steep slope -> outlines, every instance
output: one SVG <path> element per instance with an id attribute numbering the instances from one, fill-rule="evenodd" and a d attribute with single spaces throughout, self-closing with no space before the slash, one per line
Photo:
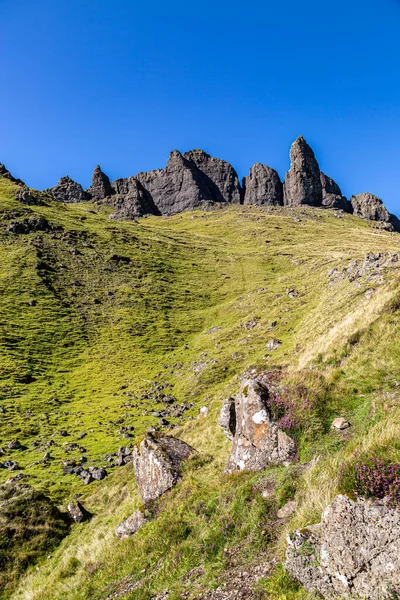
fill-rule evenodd
<path id="1" fill-rule="evenodd" d="M 17 185 L 0 177 L 1 220 L 0 227 L 2 328 L 1 333 L 1 460 L 16 459 L 22 470 L 0 469 L 1 482 L 20 473 L 32 484 L 64 506 L 74 493 L 83 493 L 83 502 L 94 516 L 91 522 L 75 526 L 57 550 L 30 571 L 11 597 L 14 580 L 3 597 L 48 599 L 106 598 L 123 591 L 123 597 L 147 599 L 169 588 L 171 598 L 205 596 L 211 588 L 263 563 L 266 578 L 283 556 L 285 532 L 316 519 L 338 489 L 338 467 L 359 449 L 382 448 L 398 458 L 398 447 L 392 443 L 398 436 L 398 381 L 399 237 L 356 217 L 321 209 L 219 205 L 215 210 L 187 212 L 170 217 L 151 217 L 135 222 L 109 220 L 110 208 L 87 203 L 61 204 L 42 194 L 41 205 L 26 206 L 16 199 Z M 279 371 L 296 398 L 302 385 L 315 400 L 296 434 L 299 462 L 289 467 L 275 467 L 260 473 L 222 474 L 231 447 L 216 424 L 222 401 L 239 390 L 239 376 L 252 367 L 257 372 Z M 88 465 L 107 465 L 106 455 L 138 441 L 149 427 L 162 427 L 193 445 L 202 454 L 188 463 L 183 481 L 152 510 L 156 516 L 135 538 L 120 542 L 114 535 L 114 528 L 141 504 L 130 465 L 109 470 L 108 478 L 86 485 L 77 477 L 63 472 L 63 461 L 86 459 Z M 278 571 L 258 584 L 260 597 L 305 597 L 298 587 Z M 334 416 L 345 416 L 353 424 L 347 437 L 329 431 Z M 290 522 L 277 518 L 277 509 L 295 495 L 298 507 Z M 23 449 L 11 451 L 7 445 L 18 438 Z M 197 419 L 200 406 L 209 406 L 207 418 Z"/>

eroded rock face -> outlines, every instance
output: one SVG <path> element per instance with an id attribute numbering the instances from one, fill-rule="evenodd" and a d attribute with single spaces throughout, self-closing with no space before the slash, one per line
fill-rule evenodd
<path id="1" fill-rule="evenodd" d="M 346 212 L 351 212 L 351 203 L 343 196 L 340 188 L 333 179 L 321 172 L 320 176 L 322 188 L 322 205 L 328 208 L 340 209 Z"/>
<path id="2" fill-rule="evenodd" d="M 123 179 L 119 179 L 111 183 L 114 195 L 112 198 L 112 205 L 116 208 L 112 216 L 117 219 L 132 219 L 149 215 L 158 215 L 160 214 L 153 201 L 151 195 L 147 192 L 139 181 L 134 177 L 131 177 Z"/>
<path id="3" fill-rule="evenodd" d="M 53 196 L 56 201 L 68 203 L 84 202 L 90 199 L 83 189 L 81 185 L 74 181 L 68 176 L 67 176 L 60 179 L 57 185 L 53 187 L 46 190 L 45 191 Z"/>
<path id="4" fill-rule="evenodd" d="M 223 404 L 220 412 L 220 416 L 218 422 L 219 425 L 222 429 L 225 435 L 229 440 L 233 441 L 236 429 L 236 421 L 235 398 L 230 396 Z"/>
<path id="5" fill-rule="evenodd" d="M 313 151 L 302 136 L 299 136 L 292 146 L 290 152 L 291 166 L 285 178 L 284 187 L 284 204 L 287 206 L 296 206 L 301 205 L 322 206 L 322 187 L 319 166 Z"/>
<path id="6" fill-rule="evenodd" d="M 387 228 L 393 230 L 400 231 L 400 222 L 397 217 L 389 213 L 383 204 L 382 200 L 376 196 L 367 192 L 365 193 L 356 195 L 351 197 L 351 203 L 354 215 L 362 218 L 366 220 L 378 221 L 387 224 Z"/>
<path id="7" fill-rule="evenodd" d="M 237 173 L 229 163 L 225 161 L 211 156 L 200 149 L 194 149 L 183 154 L 184 158 L 189 161 L 200 171 L 207 186 L 212 194 L 212 199 L 216 202 L 227 202 L 239 204 L 241 201 L 241 189 Z"/>
<path id="8" fill-rule="evenodd" d="M 321 524 L 297 531 L 288 537 L 288 544 L 285 567 L 307 590 L 320 592 L 325 598 L 362 598 L 368 600 L 374 600 L 397 597 L 400 592 L 400 510 L 387 507 L 384 501 L 372 502 L 361 498 L 354 502 L 344 495 L 338 495 L 322 514 Z"/>
<path id="9" fill-rule="evenodd" d="M 144 440 L 141 442 L 139 451 L 136 446 L 133 451 L 133 462 L 135 474 L 139 489 L 145 502 L 156 499 L 177 483 L 181 475 L 181 463 L 193 453 L 196 452 L 194 448 L 182 441 L 171 436 L 156 437 L 151 434 L 147 434 Z"/>
<path id="10" fill-rule="evenodd" d="M 162 215 L 168 215 L 173 214 L 198 207 L 205 201 L 212 201 L 213 197 L 212 193 L 202 175 L 193 162 L 186 159 L 176 150 L 171 153 L 165 169 L 136 174 L 136 178 L 149 193 L 156 207 Z"/>
<path id="11" fill-rule="evenodd" d="M 134 513 L 119 525 L 117 527 L 115 531 L 116 536 L 120 539 L 124 539 L 132 536 L 148 521 L 140 510 L 136 510 Z"/>
<path id="12" fill-rule="evenodd" d="M 244 200 L 244 204 L 278 206 L 283 205 L 283 185 L 277 172 L 272 168 L 257 162 L 251 169 L 249 175 L 243 178 Z"/>
<path id="13" fill-rule="evenodd" d="M 101 201 L 113 194 L 113 190 L 111 186 L 110 181 L 108 177 L 101 169 L 99 165 L 94 169 L 92 177 L 92 184 L 90 188 L 88 188 L 87 192 L 93 200 L 97 201 Z"/>
<path id="14" fill-rule="evenodd" d="M 280 429 L 272 419 L 267 408 L 268 388 L 255 379 L 247 379 L 242 385 L 240 393 L 235 399 L 235 406 L 236 424 L 231 453 L 225 471 L 229 473 L 238 470 L 249 470 L 254 471 L 261 470 L 272 464 L 284 464 L 289 463 L 295 452 L 295 445 L 292 439 Z"/>

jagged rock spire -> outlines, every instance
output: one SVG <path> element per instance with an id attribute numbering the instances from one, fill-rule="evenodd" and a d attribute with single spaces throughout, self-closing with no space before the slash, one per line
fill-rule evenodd
<path id="1" fill-rule="evenodd" d="M 322 189 L 319 166 L 313 151 L 304 138 L 300 135 L 293 144 L 290 151 L 291 166 L 286 176 L 284 184 L 284 204 L 288 206 L 295 206 L 304 204 L 312 206 L 322 206 Z"/>
<path id="2" fill-rule="evenodd" d="M 100 201 L 112 195 L 113 191 L 108 176 L 102 171 L 100 166 L 98 164 L 93 172 L 92 179 L 92 185 L 87 191 L 94 200 Z"/>

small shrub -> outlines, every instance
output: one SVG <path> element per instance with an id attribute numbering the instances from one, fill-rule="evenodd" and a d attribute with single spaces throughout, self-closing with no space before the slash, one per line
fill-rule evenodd
<path id="1" fill-rule="evenodd" d="M 386 459 L 379 459 L 374 456 L 364 458 L 360 455 L 358 460 L 343 468 L 341 475 L 340 487 L 343 492 L 348 493 L 355 493 L 361 496 L 381 499 L 387 497 L 390 504 L 396 506 L 400 504 L 400 465 L 392 462 Z"/>
<path id="2" fill-rule="evenodd" d="M 318 396 L 304 386 L 297 384 L 282 387 L 277 393 L 270 395 L 267 401 L 267 405 L 273 417 L 277 422 L 280 428 L 289 432 L 303 432 L 309 429 L 321 428 L 320 418 L 319 420 L 320 405 Z"/>

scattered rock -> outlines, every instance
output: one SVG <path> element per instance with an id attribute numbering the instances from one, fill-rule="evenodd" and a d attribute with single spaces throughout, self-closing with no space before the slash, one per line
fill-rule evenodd
<path id="1" fill-rule="evenodd" d="M 297 502 L 293 500 L 288 502 L 278 510 L 277 514 L 277 518 L 279 519 L 283 519 L 291 517 L 295 511 L 297 507 Z"/>
<path id="2" fill-rule="evenodd" d="M 206 406 L 202 406 L 199 412 L 199 418 L 202 419 L 207 417 L 209 412 L 209 407 Z"/>
<path id="3" fill-rule="evenodd" d="M 148 521 L 140 510 L 136 510 L 134 513 L 119 525 L 117 527 L 115 531 L 116 536 L 120 539 L 124 539 L 132 536 Z"/>
<path id="4" fill-rule="evenodd" d="M 105 468 L 101 467 L 94 467 L 89 469 L 93 479 L 98 480 L 102 480 L 107 476 L 107 472 Z"/>
<path id="5" fill-rule="evenodd" d="M 326 598 L 362 598 L 368 600 L 397 597 L 400 592 L 400 510 L 388 507 L 384 500 L 374 502 L 361 499 L 354 501 L 343 495 L 338 495 L 323 513 L 321 523 L 295 532 L 288 537 L 288 543 L 285 566 L 289 573 L 294 577 L 310 592 L 318 592 Z"/>
<path id="6" fill-rule="evenodd" d="M 269 351 L 273 351 L 277 349 L 282 343 L 280 340 L 276 339 L 272 339 L 268 341 L 266 345 L 266 349 Z"/>
<path id="7" fill-rule="evenodd" d="M 335 418 L 333 422 L 332 421 L 331 429 L 340 430 L 344 430 L 350 427 L 351 426 L 349 422 L 345 419 L 342 417 L 337 417 L 339 418 Z"/>
<path id="8" fill-rule="evenodd" d="M 286 291 L 287 296 L 291 299 L 292 299 L 296 298 L 299 294 L 300 293 L 296 290 L 292 288 L 288 288 Z"/>
<path id="9" fill-rule="evenodd" d="M 244 204 L 278 206 L 283 205 L 283 185 L 277 172 L 272 168 L 257 162 L 250 170 L 249 176 L 243 178 L 244 200 Z"/>
<path id="10" fill-rule="evenodd" d="M 181 475 L 180 466 L 183 461 L 196 451 L 190 446 L 184 442 L 171 436 L 156 436 L 148 433 L 143 441 L 141 442 L 139 451 L 136 446 L 133 450 L 133 462 L 136 480 L 143 499 L 146 502 L 157 498 L 177 483 Z"/>
<path id="11" fill-rule="evenodd" d="M 68 511 L 73 521 L 77 523 L 81 523 L 85 521 L 89 518 L 89 514 L 81 503 L 77 499 L 73 499 L 67 506 Z"/>
<path id="12" fill-rule="evenodd" d="M 7 447 L 11 450 L 22 450 L 23 448 L 23 447 L 19 440 L 11 440 L 7 445 Z"/>
<path id="13" fill-rule="evenodd" d="M 236 427 L 230 456 L 225 471 L 229 473 L 238 470 L 249 470 L 254 471 L 261 470 L 272 464 L 289 464 L 295 452 L 295 445 L 293 440 L 279 428 L 272 418 L 267 407 L 267 403 L 269 392 L 267 387 L 257 380 L 249 379 L 242 383 L 240 394 L 235 399 Z"/>

